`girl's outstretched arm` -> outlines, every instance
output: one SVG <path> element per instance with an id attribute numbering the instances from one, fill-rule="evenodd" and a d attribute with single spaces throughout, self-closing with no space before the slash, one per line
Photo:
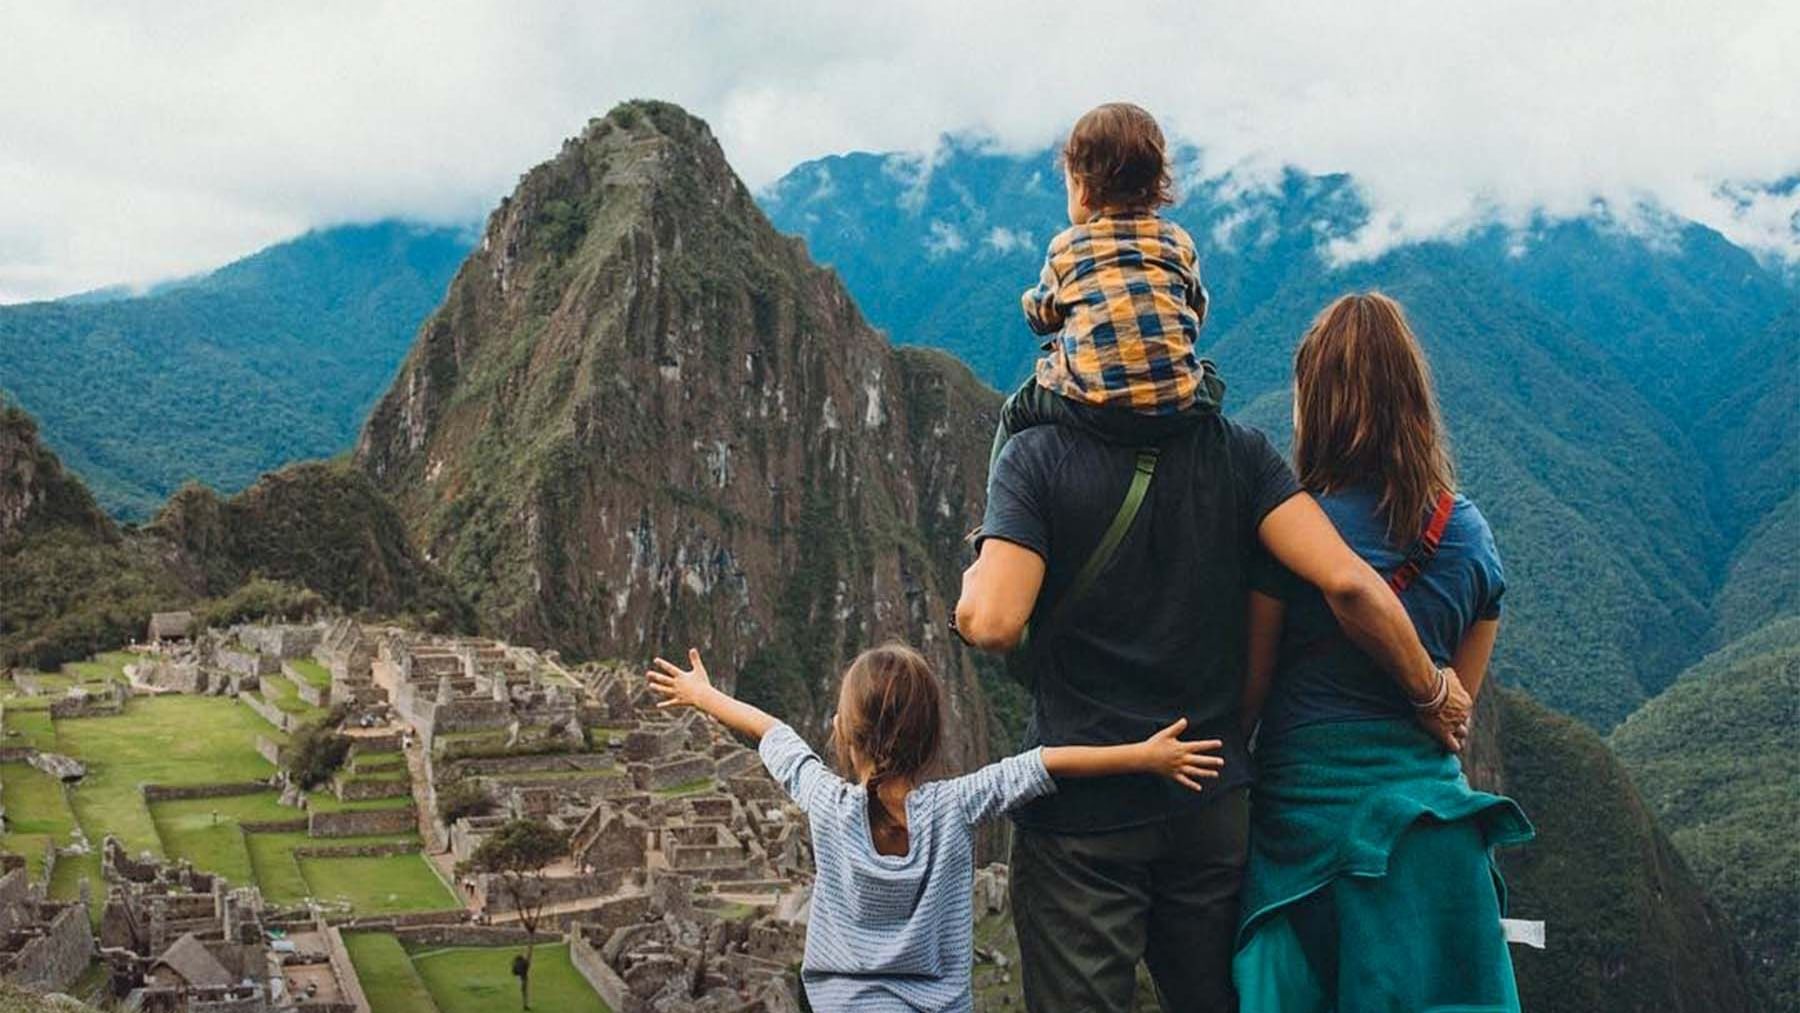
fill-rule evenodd
<path id="1" fill-rule="evenodd" d="M 646 673 L 650 689 L 660 697 L 659 708 L 689 706 L 704 712 L 733 730 L 758 742 L 778 723 L 777 719 L 758 708 L 738 700 L 713 686 L 697 649 L 690 649 L 687 655 L 692 668 L 685 670 L 658 656 L 654 661 L 654 668 Z"/>
<path id="2" fill-rule="evenodd" d="M 1167 777 L 1196 792 L 1203 790 L 1199 780 L 1218 778 L 1224 759 L 1212 754 L 1222 749 L 1223 741 L 1215 739 L 1190 741 L 1177 737 L 1187 728 L 1187 718 L 1181 718 L 1142 742 L 1115 746 L 1056 746 L 1043 748 L 1044 766 L 1053 777 L 1086 777 L 1136 773 L 1146 773 Z"/>

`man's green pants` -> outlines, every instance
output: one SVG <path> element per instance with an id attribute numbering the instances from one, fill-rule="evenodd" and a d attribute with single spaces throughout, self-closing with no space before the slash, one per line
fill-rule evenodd
<path id="1" fill-rule="evenodd" d="M 1164 820 L 1142 826 L 1090 834 L 1057 834 L 1018 828 L 1014 834 L 1010 874 L 1011 907 L 1020 948 L 1025 1006 L 1034 1013 L 1108 1013 L 1131 1010 L 1139 961 L 1147 963 L 1163 1009 L 1172 1013 L 1209 1013 L 1236 1010 L 1231 966 L 1248 832 L 1248 788 L 1239 788 Z"/>

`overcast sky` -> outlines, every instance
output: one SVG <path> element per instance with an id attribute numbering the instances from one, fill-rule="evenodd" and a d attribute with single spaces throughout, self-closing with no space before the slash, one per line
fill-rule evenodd
<path id="1" fill-rule="evenodd" d="M 504 2 L 84 3 L 0 0 L 0 303 L 50 297 L 115 283 L 139 284 L 206 269 L 313 226 L 397 215 L 448 222 L 476 219 L 589 118 L 627 97 L 670 98 L 708 119 L 746 182 L 759 188 L 802 159 L 849 150 L 930 150 L 945 132 L 975 132 L 1017 150 L 1047 145 L 1087 106 L 1120 97 L 1146 104 L 1172 134 L 1204 148 L 1207 170 L 1263 179 L 1281 165 L 1354 174 L 1377 211 L 1362 252 L 1496 218 L 1578 213 L 1598 197 L 1626 206 L 1648 200 L 1716 227 L 1741 243 L 1800 260 L 1800 193 L 1765 194 L 1756 187 L 1800 173 L 1800 4 L 1790 0 L 1467 2 L 1007 3 Z"/>

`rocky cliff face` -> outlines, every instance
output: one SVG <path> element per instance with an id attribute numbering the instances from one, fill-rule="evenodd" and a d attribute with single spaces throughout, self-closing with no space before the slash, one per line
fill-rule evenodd
<path id="1" fill-rule="evenodd" d="M 66 526 L 108 542 L 118 540 L 118 532 L 110 520 L 101 513 L 86 486 L 64 469 L 58 457 L 41 443 L 35 421 L 19 407 L 0 399 L 0 545 L 15 542 L 31 534 Z"/>
<path id="2" fill-rule="evenodd" d="M 743 692 L 822 735 L 836 673 L 855 651 L 893 636 L 920 646 L 947 679 L 957 728 L 953 764 L 986 758 L 989 720 L 973 669 L 944 633 L 960 537 L 977 519 L 996 397 L 948 356 L 897 351 L 865 323 L 836 276 L 810 263 L 800 242 L 778 235 L 763 217 L 703 123 L 664 103 L 630 103 L 593 122 L 553 159 L 531 170 L 498 209 L 362 434 L 354 461 L 396 501 L 424 552 L 440 564 L 498 634 L 580 655 L 643 659 L 694 644 Z"/>

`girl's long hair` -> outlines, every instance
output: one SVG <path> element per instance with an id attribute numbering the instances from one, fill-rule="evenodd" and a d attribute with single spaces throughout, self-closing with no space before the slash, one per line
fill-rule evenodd
<path id="1" fill-rule="evenodd" d="M 859 757 L 872 769 L 866 786 L 871 800 L 878 799 L 881 784 L 899 778 L 916 783 L 937 759 L 941 739 L 942 689 L 928 662 L 915 649 L 896 642 L 863 651 L 845 670 L 835 745 L 840 769 L 847 775 L 853 774 Z"/>
<path id="2" fill-rule="evenodd" d="M 1327 493 L 1354 486 L 1372 486 L 1380 491 L 1379 508 L 1387 524 L 1390 541 L 1398 544 L 1412 539 L 1424 525 L 1429 508 L 1441 493 L 1455 491 L 1454 468 L 1436 399 L 1430 367 L 1399 303 L 1378 291 L 1342 296 L 1319 313 L 1296 350 L 1294 364 L 1294 460 L 1300 483 L 1313 493 Z"/>

